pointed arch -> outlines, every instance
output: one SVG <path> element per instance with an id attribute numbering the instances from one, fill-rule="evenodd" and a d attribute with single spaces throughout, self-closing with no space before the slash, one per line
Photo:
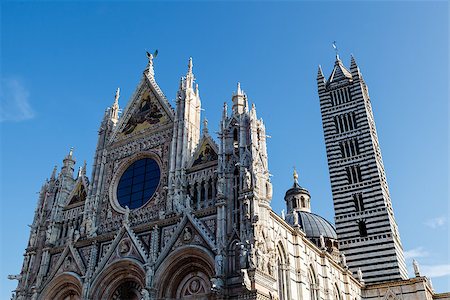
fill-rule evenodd
<path id="1" fill-rule="evenodd" d="M 308 269 L 308 286 L 310 293 L 310 300 L 318 300 L 318 290 L 319 284 L 317 274 L 314 269 L 313 265 L 310 265 Z"/>
<path id="2" fill-rule="evenodd" d="M 288 256 L 283 245 L 281 241 L 279 241 L 276 247 L 277 248 L 276 252 L 277 260 L 277 269 L 278 291 L 278 295 L 280 300 L 285 300 L 290 299 L 290 269 L 288 261 Z"/>
<path id="3" fill-rule="evenodd" d="M 52 281 L 46 286 L 41 295 L 43 295 L 38 299 L 45 300 L 63 300 L 67 299 L 74 300 L 80 300 L 82 293 L 82 281 L 79 275 L 75 273 L 71 272 L 65 272 L 52 279 Z"/>

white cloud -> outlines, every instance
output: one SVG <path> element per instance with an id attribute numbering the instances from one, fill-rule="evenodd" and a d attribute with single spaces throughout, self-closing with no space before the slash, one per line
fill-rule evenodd
<path id="1" fill-rule="evenodd" d="M 441 265 L 426 265 L 420 266 L 420 273 L 428 277 L 438 277 L 449 276 L 450 274 L 450 264 L 443 264 Z"/>
<path id="2" fill-rule="evenodd" d="M 418 247 L 416 248 L 405 251 L 404 250 L 404 254 L 405 260 L 407 260 L 415 258 L 428 256 L 429 253 L 421 247 Z"/>
<path id="3" fill-rule="evenodd" d="M 29 97 L 29 92 L 23 85 L 20 80 L 11 78 L 2 78 L 0 84 L 1 85 L 0 92 L 0 122 L 11 121 L 15 121 L 15 122 L 27 120 L 33 118 L 35 114 L 28 101 Z"/>
<path id="4" fill-rule="evenodd" d="M 444 226 L 446 224 L 447 220 L 445 216 L 440 216 L 442 217 L 438 217 L 430 219 L 425 222 L 425 225 L 434 229 Z"/>

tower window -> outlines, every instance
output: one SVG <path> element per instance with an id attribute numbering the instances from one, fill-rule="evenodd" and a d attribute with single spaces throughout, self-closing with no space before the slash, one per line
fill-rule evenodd
<path id="1" fill-rule="evenodd" d="M 350 166 L 346 167 L 346 172 L 349 184 L 357 183 L 362 181 L 362 177 L 359 165 L 353 165 L 355 166 Z"/>
<path id="2" fill-rule="evenodd" d="M 336 132 L 339 133 L 343 133 L 349 131 L 357 129 L 356 116 L 354 112 L 351 113 L 348 113 L 335 116 L 334 115 L 334 120 L 336 128 Z"/>
<path id="3" fill-rule="evenodd" d="M 332 106 L 336 106 L 341 104 L 346 103 L 351 101 L 351 96 L 350 91 L 348 87 L 347 87 L 340 89 L 331 91 L 329 94 Z"/>
<path id="4" fill-rule="evenodd" d="M 358 140 L 356 139 L 350 139 L 352 140 L 348 140 L 340 142 L 340 147 L 341 153 L 343 158 L 351 157 L 354 156 L 359 155 L 359 147 Z"/>
<path id="5" fill-rule="evenodd" d="M 356 211 L 362 211 L 364 210 L 364 206 L 362 194 L 363 193 L 353 194 L 353 200 L 355 205 Z"/>
<path id="6" fill-rule="evenodd" d="M 367 234 L 367 230 L 366 223 L 363 221 L 359 221 L 358 224 L 360 235 L 361 237 L 365 237 L 369 234 Z"/>

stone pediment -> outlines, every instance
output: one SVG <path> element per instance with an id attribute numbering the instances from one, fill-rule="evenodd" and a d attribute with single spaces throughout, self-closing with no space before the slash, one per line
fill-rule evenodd
<path id="1" fill-rule="evenodd" d="M 72 244 L 68 244 L 59 257 L 53 268 L 53 269 L 47 279 L 47 282 L 49 282 L 57 275 L 67 272 L 72 272 L 80 275 L 81 276 L 85 275 L 86 270 L 86 266 L 85 266 L 83 261 L 78 252 L 73 246 Z"/>
<path id="2" fill-rule="evenodd" d="M 85 179 L 84 180 L 84 176 L 80 176 L 75 183 L 74 187 L 68 198 L 67 207 L 77 206 L 82 203 L 84 203 L 87 197 L 88 185 Z"/>
<path id="3" fill-rule="evenodd" d="M 154 80 L 155 79 L 144 76 L 131 99 L 124 110 L 123 114 L 120 118 L 118 123 L 113 132 L 110 142 L 111 143 L 117 142 L 149 131 L 155 131 L 173 122 L 174 116 L 173 110 L 166 98 Z"/>
<path id="4" fill-rule="evenodd" d="M 203 135 L 203 136 L 196 149 L 189 165 L 190 168 L 210 162 L 217 161 L 218 159 L 218 147 L 209 135 Z"/>
<path id="5" fill-rule="evenodd" d="M 171 238 L 165 245 L 160 254 L 156 262 L 156 269 L 168 255 L 171 252 L 175 250 L 180 247 L 187 245 L 200 245 L 208 249 L 213 250 L 216 248 L 215 238 L 208 228 L 207 229 L 203 222 L 199 220 L 190 214 L 190 212 L 185 212 L 184 216 L 175 229 Z"/>
<path id="6" fill-rule="evenodd" d="M 129 258 L 139 261 L 144 264 L 147 262 L 147 258 L 148 256 L 143 247 L 139 239 L 129 227 L 128 225 L 124 225 L 119 231 L 112 243 L 109 245 L 108 249 L 105 253 L 100 259 L 100 261 L 94 273 L 94 277 L 106 267 L 106 266 L 111 264 L 122 259 Z"/>

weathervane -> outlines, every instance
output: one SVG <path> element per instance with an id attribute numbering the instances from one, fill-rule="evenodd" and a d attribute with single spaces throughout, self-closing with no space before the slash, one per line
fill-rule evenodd
<path id="1" fill-rule="evenodd" d="M 336 57 L 338 57 L 338 49 L 336 43 L 336 41 L 333 41 L 332 46 L 334 49 L 336 53 Z"/>

